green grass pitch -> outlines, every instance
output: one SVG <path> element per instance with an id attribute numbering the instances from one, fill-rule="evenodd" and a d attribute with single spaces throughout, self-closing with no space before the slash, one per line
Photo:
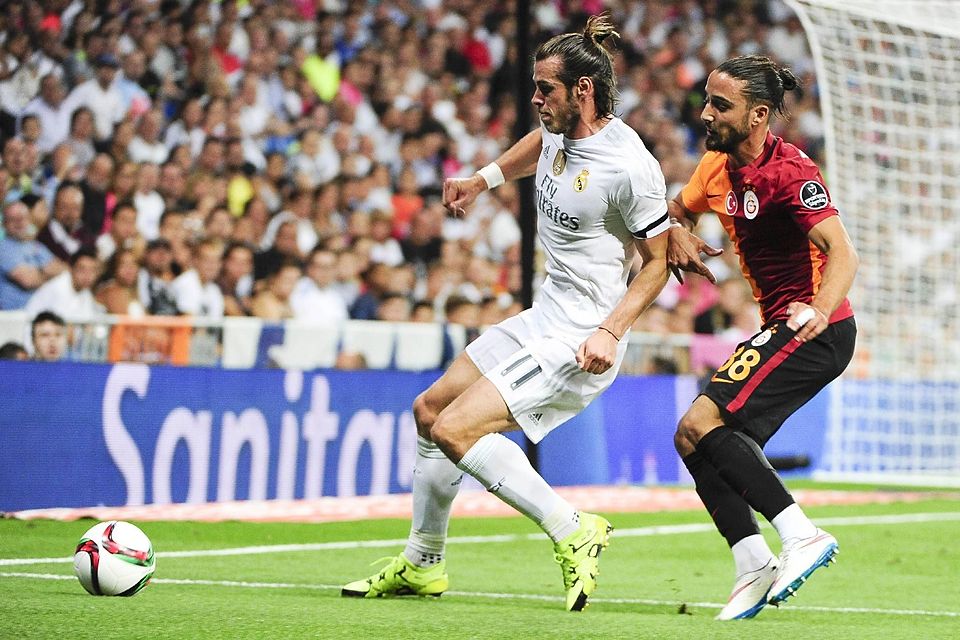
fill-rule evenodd
<path id="1" fill-rule="evenodd" d="M 584 613 L 564 612 L 561 576 L 547 540 L 525 518 L 453 519 L 447 556 L 452 590 L 439 599 L 345 600 L 338 595 L 341 583 L 373 573 L 372 560 L 399 552 L 410 524 L 394 520 L 319 524 L 137 522 L 151 538 L 159 557 L 154 582 L 133 598 L 92 597 L 75 580 L 68 557 L 91 521 L 65 522 L 0 520 L 0 638 L 114 639 L 219 638 L 235 640 L 268 638 L 395 639 L 545 639 L 798 638 L 833 639 L 960 638 L 960 501 L 938 497 L 917 503 L 807 509 L 810 515 L 839 538 L 838 564 L 820 571 L 781 609 L 766 608 L 755 620 L 720 623 L 712 620 L 732 586 L 732 563 L 722 538 L 712 529 L 705 513 L 607 514 L 617 529 L 602 559 L 599 589 Z M 212 550 L 264 546 L 265 553 L 212 554 Z M 10 559 L 51 559 L 30 564 L 11 564 Z M 764 529 L 776 551 L 773 531 Z"/>

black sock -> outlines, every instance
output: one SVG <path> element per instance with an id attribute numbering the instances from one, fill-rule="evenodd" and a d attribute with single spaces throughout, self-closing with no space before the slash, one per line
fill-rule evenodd
<path id="1" fill-rule="evenodd" d="M 695 481 L 695 488 L 708 512 L 711 516 L 720 533 L 731 547 L 744 538 L 759 533 L 759 528 L 753 511 L 745 500 L 726 483 L 712 464 L 697 451 L 681 459 Z"/>
<path id="2" fill-rule="evenodd" d="M 711 431 L 701 438 L 696 448 L 717 470 L 721 478 L 734 490 L 756 511 L 770 521 L 784 509 L 795 502 L 767 460 L 757 443 L 747 436 L 728 427 L 722 426 Z"/>

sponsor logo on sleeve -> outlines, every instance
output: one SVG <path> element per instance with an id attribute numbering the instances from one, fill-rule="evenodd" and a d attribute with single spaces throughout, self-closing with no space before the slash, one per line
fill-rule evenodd
<path id="1" fill-rule="evenodd" d="M 825 187 L 817 181 L 810 180 L 806 182 L 801 186 L 799 196 L 802 204 L 807 208 L 812 210 L 816 210 L 824 208 L 829 204 L 829 199 Z"/>

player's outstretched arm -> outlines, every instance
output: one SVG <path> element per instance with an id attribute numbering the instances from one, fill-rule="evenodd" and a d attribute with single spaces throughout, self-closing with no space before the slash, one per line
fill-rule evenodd
<path id="1" fill-rule="evenodd" d="M 462 215 L 479 194 L 488 189 L 494 188 L 508 180 L 513 180 L 532 175 L 536 172 L 537 161 L 542 148 L 542 131 L 538 128 L 526 135 L 509 148 L 494 162 L 484 167 L 468 178 L 451 178 L 444 181 L 443 190 L 443 205 L 455 215 Z"/>
<path id="2" fill-rule="evenodd" d="M 788 328 L 800 329 L 795 337 L 798 341 L 805 342 L 813 339 L 829 326 L 829 318 L 845 299 L 853 282 L 859 263 L 859 257 L 840 218 L 835 215 L 818 222 L 807 235 L 810 239 L 828 258 L 819 290 L 809 305 L 796 301 L 789 303 L 787 311 L 791 318 L 787 321 Z"/>
<path id="3" fill-rule="evenodd" d="M 664 232 L 645 240 L 636 239 L 635 243 L 644 262 L 619 303 L 591 337 L 581 344 L 576 356 L 579 366 L 585 371 L 599 375 L 612 367 L 616 359 L 617 345 L 639 316 L 656 298 L 662 290 L 669 277 L 667 260 L 668 232 Z"/>
<path id="4" fill-rule="evenodd" d="M 669 240 L 667 252 L 667 262 L 672 272 L 679 282 L 683 282 L 682 271 L 696 272 L 712 282 L 716 284 L 716 277 L 704 263 L 700 255 L 716 256 L 722 254 L 722 249 L 714 248 L 692 233 L 699 215 L 685 208 L 679 195 L 673 200 L 668 202 L 668 209 L 672 224 L 669 233 Z"/>

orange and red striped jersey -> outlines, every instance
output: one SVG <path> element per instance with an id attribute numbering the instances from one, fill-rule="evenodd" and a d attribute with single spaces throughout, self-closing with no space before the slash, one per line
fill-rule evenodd
<path id="1" fill-rule="evenodd" d="M 732 242 L 742 269 L 760 306 L 763 323 L 787 318 L 786 309 L 790 302 L 798 301 L 809 304 L 819 289 L 828 258 L 808 237 L 809 231 L 820 221 L 838 214 L 815 163 L 794 145 L 768 133 L 763 152 L 752 164 L 732 171 L 727 167 L 727 154 L 711 151 L 705 153 L 692 177 L 680 193 L 684 206 L 695 213 L 716 212 Z M 853 316 L 853 312 L 848 300 L 844 301 L 830 317 L 831 323 Z"/>

